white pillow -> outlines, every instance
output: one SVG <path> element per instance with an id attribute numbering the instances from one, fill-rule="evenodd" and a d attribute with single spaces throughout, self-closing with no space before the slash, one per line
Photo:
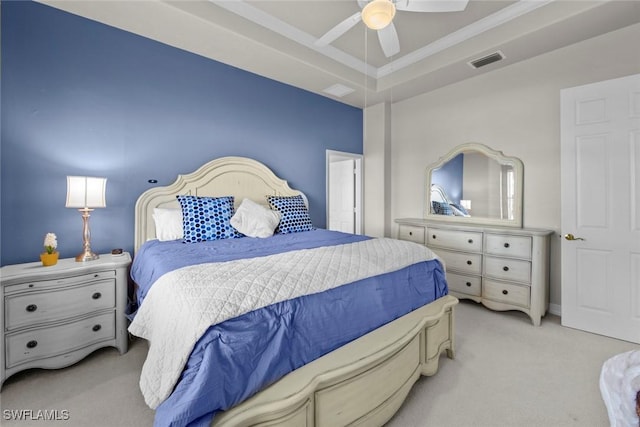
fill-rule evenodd
<path id="1" fill-rule="evenodd" d="M 238 231 L 246 236 L 264 238 L 272 236 L 280 220 L 280 213 L 270 209 L 257 203 L 245 198 L 240 205 L 230 221 L 232 226 Z"/>
<path id="2" fill-rule="evenodd" d="M 167 241 L 181 239 L 183 238 L 183 217 L 181 209 L 163 208 L 154 208 L 153 218 L 155 223 L 156 237 L 159 241 Z"/>

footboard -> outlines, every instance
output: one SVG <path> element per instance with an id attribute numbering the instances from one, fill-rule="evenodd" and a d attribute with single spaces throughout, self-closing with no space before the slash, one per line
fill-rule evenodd
<path id="1" fill-rule="evenodd" d="M 295 426 L 334 427 L 348 424 L 374 426 L 383 424 L 391 418 L 402 404 L 416 380 L 422 375 L 434 375 L 437 371 L 441 353 L 445 351 L 449 358 L 454 358 L 454 306 L 459 302 L 454 296 L 445 296 L 398 319 L 290 373 L 274 384 L 232 409 L 215 417 L 213 426 Z"/>

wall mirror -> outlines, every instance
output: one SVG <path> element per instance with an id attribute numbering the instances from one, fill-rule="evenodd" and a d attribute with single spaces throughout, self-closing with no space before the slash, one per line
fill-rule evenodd
<path id="1" fill-rule="evenodd" d="M 502 152 L 496 151 L 483 144 L 467 143 L 456 147 L 427 168 L 426 177 L 425 218 L 430 220 L 516 227 L 522 227 L 523 179 L 523 163 L 519 158 L 505 156 Z"/>

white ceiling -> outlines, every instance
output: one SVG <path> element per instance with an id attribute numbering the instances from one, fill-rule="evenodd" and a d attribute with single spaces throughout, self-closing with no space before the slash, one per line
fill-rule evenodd
<path id="1" fill-rule="evenodd" d="M 383 55 L 375 30 L 368 30 L 361 21 L 327 47 L 319 47 L 314 42 L 337 24 L 360 10 L 356 0 L 180 0 L 173 1 L 107 0 L 97 1 L 40 0 L 45 4 L 156 40 L 212 59 L 358 107 L 375 104 L 384 100 L 398 101 L 592 37 L 640 22 L 640 1 L 632 0 L 589 1 L 583 0 L 470 0 L 463 12 L 430 13 L 397 11 L 394 21 L 400 41 L 400 52 L 389 59 Z M 472 68 L 467 62 L 500 50 L 506 59 L 479 69 Z M 348 93 L 340 97 L 323 91 L 334 85 Z"/>

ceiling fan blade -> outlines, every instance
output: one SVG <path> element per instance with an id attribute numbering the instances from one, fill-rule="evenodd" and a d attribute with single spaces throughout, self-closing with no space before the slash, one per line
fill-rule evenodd
<path id="1" fill-rule="evenodd" d="M 393 22 L 383 28 L 377 31 L 379 40 L 383 51 L 386 57 L 390 57 L 396 54 L 400 51 L 399 39 Z"/>
<path id="2" fill-rule="evenodd" d="M 357 12 L 343 21 L 338 24 L 313 43 L 318 46 L 324 46 L 328 45 L 341 36 L 358 23 L 361 19 L 361 12 Z"/>
<path id="3" fill-rule="evenodd" d="M 397 10 L 413 12 L 450 12 L 463 11 L 466 7 L 469 0 L 398 0 L 395 4 Z"/>

